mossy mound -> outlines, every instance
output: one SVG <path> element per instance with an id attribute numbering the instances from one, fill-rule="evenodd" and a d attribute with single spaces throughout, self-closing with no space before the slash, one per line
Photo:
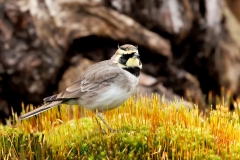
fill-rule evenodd
<path id="1" fill-rule="evenodd" d="M 226 110 L 226 108 L 219 106 L 216 111 L 211 111 L 209 117 L 200 117 L 198 109 L 187 110 L 180 101 L 167 104 L 156 96 L 151 97 L 153 98 L 141 97 L 136 100 L 133 98 L 129 99 L 125 104 L 117 109 L 106 112 L 104 116 L 111 127 L 117 130 L 117 132 L 108 132 L 103 124 L 101 125 L 105 130 L 101 130 L 92 113 L 87 111 L 84 112 L 84 118 L 79 118 L 81 115 L 76 105 L 70 113 L 68 107 L 62 106 L 59 113 L 57 108 L 46 112 L 38 116 L 38 118 L 31 118 L 22 122 L 18 122 L 13 126 L 0 126 L 0 152 L 2 159 L 101 159 L 202 159 L 240 159 L 240 133 L 239 116 L 236 112 L 231 113 Z M 176 108 L 180 103 L 180 109 Z"/>

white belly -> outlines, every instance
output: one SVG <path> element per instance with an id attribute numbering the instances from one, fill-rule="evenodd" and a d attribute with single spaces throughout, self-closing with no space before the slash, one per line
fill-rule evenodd
<path id="1" fill-rule="evenodd" d="M 122 104 L 131 96 L 131 92 L 130 92 L 125 89 L 125 90 L 115 85 L 112 85 L 108 90 L 102 93 L 101 93 L 100 97 L 96 99 L 93 103 L 85 105 L 84 107 L 87 109 L 93 110 L 98 109 L 98 111 L 104 111 L 113 109 L 120 106 Z"/>

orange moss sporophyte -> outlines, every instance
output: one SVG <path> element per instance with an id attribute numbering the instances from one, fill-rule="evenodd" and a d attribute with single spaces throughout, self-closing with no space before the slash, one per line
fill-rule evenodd
<path id="1" fill-rule="evenodd" d="M 143 96 L 139 95 L 138 97 L 132 97 L 119 108 L 105 112 L 104 116 L 113 129 L 119 130 L 116 133 L 108 132 L 104 125 L 101 125 L 106 132 L 102 132 L 99 127 L 92 112 L 82 109 L 77 106 L 71 106 L 63 105 L 57 108 L 54 108 L 35 117 L 22 121 L 17 121 L 13 126 L 0 126 L 0 152 L 2 159 L 114 159 L 193 159 L 240 159 L 240 134 L 239 115 L 237 111 L 231 113 L 220 105 L 217 106 L 217 109 L 210 112 L 209 116 L 201 117 L 197 107 L 190 110 L 186 108 L 181 100 L 177 100 L 169 103 L 165 102 L 164 97 L 160 97 L 156 95 L 152 95 L 152 97 Z M 17 115 L 13 114 L 12 121 L 17 120 Z M 26 110 L 32 110 L 34 106 L 29 106 Z"/>

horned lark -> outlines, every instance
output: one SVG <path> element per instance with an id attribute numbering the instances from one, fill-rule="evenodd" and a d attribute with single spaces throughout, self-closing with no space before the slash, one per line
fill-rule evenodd
<path id="1" fill-rule="evenodd" d="M 130 44 L 126 44 L 119 47 L 114 55 L 108 60 L 97 63 L 89 67 L 82 75 L 79 80 L 67 88 L 64 92 L 48 97 L 42 101 L 47 102 L 42 106 L 21 116 L 19 119 L 21 120 L 38 114 L 60 104 L 76 104 L 82 106 L 88 110 L 92 110 L 99 114 L 97 115 L 104 123 L 109 129 L 111 129 L 105 121 L 102 116 L 102 112 L 104 111 L 113 109 L 119 106 L 127 100 L 136 89 L 139 79 L 140 71 L 142 67 L 142 64 L 139 57 L 138 48 Z"/>

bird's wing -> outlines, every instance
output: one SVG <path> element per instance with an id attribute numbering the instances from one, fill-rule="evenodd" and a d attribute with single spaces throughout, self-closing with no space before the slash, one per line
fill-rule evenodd
<path id="1" fill-rule="evenodd" d="M 102 61 L 88 68 L 83 74 L 79 80 L 70 86 L 63 92 L 59 94 L 48 97 L 43 100 L 47 102 L 58 100 L 70 99 L 75 98 L 79 98 L 83 93 L 90 92 L 95 92 L 103 88 L 108 87 L 113 80 L 115 78 L 121 74 L 122 74 L 122 72 L 120 68 L 115 64 L 110 62 L 111 61 Z"/>

